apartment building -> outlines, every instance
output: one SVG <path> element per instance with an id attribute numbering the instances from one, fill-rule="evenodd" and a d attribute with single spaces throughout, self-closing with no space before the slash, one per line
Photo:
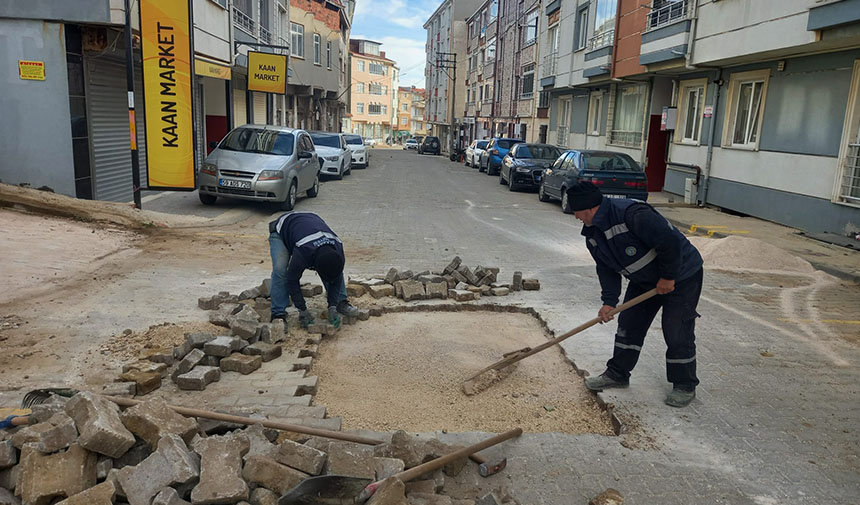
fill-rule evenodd
<path id="1" fill-rule="evenodd" d="M 350 45 L 351 85 L 350 89 L 351 113 L 349 124 L 350 131 L 368 138 L 378 139 L 382 141 L 390 140 L 397 122 L 398 69 L 394 61 L 386 57 L 385 52 L 381 50 L 381 43 L 368 40 L 352 39 Z"/>
<path id="2" fill-rule="evenodd" d="M 413 137 L 417 135 L 427 135 L 424 120 L 424 98 L 425 90 L 422 88 L 408 87 L 398 87 L 398 101 L 396 129 L 396 137 L 398 141 Z"/>
<path id="3" fill-rule="evenodd" d="M 847 235 L 860 230 L 860 111 L 857 96 L 860 91 L 860 2 L 849 0 L 720 1 L 716 0 L 560 0 L 545 6 L 539 87 L 549 105 L 549 140 L 570 148 L 609 149 L 626 152 L 645 165 L 650 191 L 663 190 L 681 195 L 692 194 L 691 200 L 809 230 Z"/>

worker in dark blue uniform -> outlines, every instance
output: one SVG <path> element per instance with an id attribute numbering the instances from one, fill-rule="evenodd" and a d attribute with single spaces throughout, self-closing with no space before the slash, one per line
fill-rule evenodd
<path id="1" fill-rule="evenodd" d="M 600 376 L 586 378 L 586 387 L 593 391 L 628 386 L 631 372 L 637 363 L 646 334 L 658 311 L 662 308 L 662 329 L 667 346 L 666 357 L 667 380 L 673 384 L 673 391 L 664 399 L 667 405 L 683 408 L 695 398 L 695 390 L 699 382 L 696 372 L 695 320 L 699 315 L 696 310 L 702 287 L 703 276 L 702 259 L 696 248 L 670 223 L 651 206 L 638 200 L 604 198 L 597 186 L 589 182 L 580 182 L 568 189 L 567 196 L 576 218 L 585 223 L 581 233 L 586 239 L 587 247 L 595 261 L 601 288 L 602 306 L 597 315 L 605 323 L 613 318 L 608 314 L 617 305 L 621 291 L 621 275 L 629 280 L 624 300 L 629 300 L 656 287 L 657 295 L 619 314 L 613 356 L 607 363 L 607 368 Z"/>
<path id="2" fill-rule="evenodd" d="M 326 290 L 329 309 L 329 322 L 336 326 L 340 325 L 340 315 L 356 316 L 360 310 L 350 304 L 347 298 L 343 270 L 345 262 L 345 256 L 341 240 L 318 215 L 310 212 L 288 212 L 269 224 L 269 243 L 273 266 L 270 291 L 272 319 L 286 319 L 285 312 L 291 301 L 299 311 L 299 323 L 306 328 L 315 321 L 312 315 L 308 310 L 300 286 L 301 276 L 306 269 L 315 270 L 320 277 Z"/>

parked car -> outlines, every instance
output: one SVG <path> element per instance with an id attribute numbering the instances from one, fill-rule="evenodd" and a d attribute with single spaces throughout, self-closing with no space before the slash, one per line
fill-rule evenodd
<path id="1" fill-rule="evenodd" d="M 507 184 L 510 192 L 520 188 L 537 188 L 540 184 L 544 170 L 550 167 L 557 160 L 561 153 L 560 149 L 552 145 L 535 143 L 519 143 L 514 145 L 503 159 L 499 175 L 499 184 Z"/>
<path id="2" fill-rule="evenodd" d="M 440 155 L 441 153 L 441 144 L 438 137 L 428 136 L 423 139 L 423 142 L 419 144 L 418 150 L 418 154 L 433 153 L 431 154 Z"/>
<path id="3" fill-rule="evenodd" d="M 352 159 L 343 134 L 339 133 L 313 131 L 310 132 L 318 157 L 322 175 L 331 175 L 340 180 L 345 175 L 351 174 L 351 167 Z"/>
<path id="4" fill-rule="evenodd" d="M 485 167 L 487 175 L 497 175 L 500 168 L 502 160 L 512 146 L 523 141 L 519 139 L 509 138 L 495 138 L 490 141 L 481 157 L 481 165 L 479 169 L 481 172 Z"/>
<path id="5" fill-rule="evenodd" d="M 364 141 L 364 145 L 370 147 L 375 147 L 376 143 L 376 140 L 371 138 L 365 138 Z"/>
<path id="6" fill-rule="evenodd" d="M 417 140 L 413 138 L 412 139 L 408 139 L 405 141 L 403 149 L 406 150 L 418 150 L 419 144 Z"/>
<path id="7" fill-rule="evenodd" d="M 198 192 L 200 201 L 206 205 L 213 205 L 218 197 L 269 202 L 274 202 L 283 210 L 293 210 L 298 194 L 304 193 L 309 197 L 317 197 L 320 185 L 319 180 L 320 166 L 311 136 L 304 130 L 267 125 L 245 125 L 233 129 L 219 143 L 213 142 L 209 146 L 214 148 L 201 165 L 198 175 Z"/>
<path id="8" fill-rule="evenodd" d="M 476 168 L 478 168 L 480 164 L 480 157 L 486 148 L 489 141 L 485 140 L 475 140 L 466 148 L 464 165 Z"/>
<path id="9" fill-rule="evenodd" d="M 618 152 L 590 150 L 569 150 L 562 153 L 549 169 L 545 170 L 539 188 L 538 195 L 540 200 L 545 202 L 555 198 L 562 201 L 562 211 L 568 214 L 572 213 L 567 197 L 567 188 L 578 181 L 587 180 L 598 186 L 606 198 L 631 198 L 646 201 L 648 196 L 647 189 L 647 178 L 642 166 L 636 162 L 627 154 Z"/>
<path id="10" fill-rule="evenodd" d="M 363 140 L 361 136 L 356 134 L 343 134 L 345 139 L 347 148 L 350 150 L 351 158 L 351 167 L 360 168 L 369 168 L 369 154 L 366 148 Z"/>

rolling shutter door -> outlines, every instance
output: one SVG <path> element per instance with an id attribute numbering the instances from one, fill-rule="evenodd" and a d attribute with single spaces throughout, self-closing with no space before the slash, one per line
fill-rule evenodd
<path id="1" fill-rule="evenodd" d="M 233 128 L 246 124 L 245 90 L 235 89 L 233 91 L 234 117 L 233 123 Z"/>
<path id="2" fill-rule="evenodd" d="M 259 92 L 253 92 L 253 105 L 254 109 L 253 116 L 253 122 L 256 124 L 267 124 L 266 101 L 268 94 Z"/>

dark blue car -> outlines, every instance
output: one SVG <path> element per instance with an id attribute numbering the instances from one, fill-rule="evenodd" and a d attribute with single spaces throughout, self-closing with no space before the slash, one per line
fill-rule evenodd
<path id="1" fill-rule="evenodd" d="M 643 168 L 628 155 L 620 152 L 589 150 L 568 150 L 563 152 L 550 168 L 545 169 L 541 179 L 538 194 L 540 201 L 547 202 L 553 199 L 561 200 L 563 213 L 572 213 L 567 197 L 567 189 L 576 182 L 586 180 L 596 185 L 607 198 L 630 198 L 646 201 L 648 196 L 647 187 L 647 178 Z"/>
<path id="2" fill-rule="evenodd" d="M 490 141 L 481 157 L 479 171 L 485 171 L 489 175 L 498 175 L 503 159 L 513 145 L 524 142 L 520 139 L 510 138 L 495 138 Z"/>

